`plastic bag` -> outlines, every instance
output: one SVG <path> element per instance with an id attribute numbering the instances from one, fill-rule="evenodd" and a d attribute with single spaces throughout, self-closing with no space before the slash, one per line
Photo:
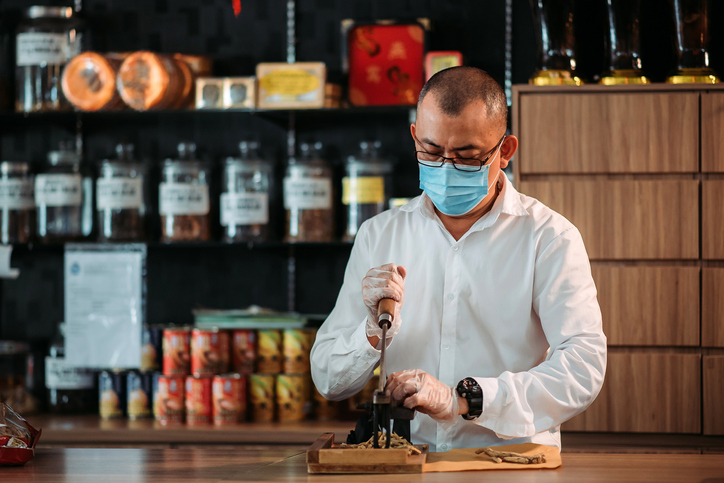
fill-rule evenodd
<path id="1" fill-rule="evenodd" d="M 34 428 L 22 417 L 14 411 L 11 407 L 0 401 L 0 466 L 9 466 L 22 465 L 34 457 L 34 449 L 41 435 L 41 431 Z"/>

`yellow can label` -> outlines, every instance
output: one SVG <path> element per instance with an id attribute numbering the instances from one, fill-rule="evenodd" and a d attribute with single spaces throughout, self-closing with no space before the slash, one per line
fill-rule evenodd
<path id="1" fill-rule="evenodd" d="M 259 80 L 260 88 L 264 90 L 264 95 L 267 97 L 277 95 L 286 97 L 287 96 L 296 98 L 298 96 L 312 92 L 320 86 L 320 79 L 312 73 L 302 69 L 286 69 L 282 70 L 277 70 L 266 75 Z"/>
<path id="2" fill-rule="evenodd" d="M 384 202 L 384 177 L 354 177 L 356 178 L 345 177 L 343 180 L 343 204 L 347 205 L 354 204 L 375 204 Z"/>

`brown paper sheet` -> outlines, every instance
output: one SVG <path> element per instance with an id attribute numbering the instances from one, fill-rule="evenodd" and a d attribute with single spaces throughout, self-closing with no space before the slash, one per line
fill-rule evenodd
<path id="1" fill-rule="evenodd" d="M 423 466 L 423 472 L 447 472 L 489 470 L 551 469 L 562 466 L 561 456 L 558 448 L 534 443 L 525 443 L 523 444 L 491 447 L 497 451 L 506 451 L 519 453 L 527 455 L 532 455 L 543 452 L 546 458 L 546 463 L 536 464 L 496 463 L 484 453 L 478 455 L 474 454 L 479 448 L 455 449 L 447 452 L 429 453 L 426 462 Z"/>

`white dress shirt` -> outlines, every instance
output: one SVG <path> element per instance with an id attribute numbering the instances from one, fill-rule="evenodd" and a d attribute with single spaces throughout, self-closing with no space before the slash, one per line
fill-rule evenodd
<path id="1" fill-rule="evenodd" d="M 470 422 L 459 416 L 453 425 L 441 424 L 419 411 L 410 425 L 413 443 L 429 443 L 431 451 L 530 442 L 560 447 L 560 424 L 585 410 L 600 392 L 606 367 L 606 339 L 602 331 L 601 313 L 587 255 L 579 232 L 568 220 L 534 199 L 517 192 L 505 176 L 501 177 L 502 190 L 490 211 L 480 219 L 456 242 L 434 212 L 433 204 L 424 193 L 402 207 L 382 213 L 362 224 L 355 241 L 335 308 L 319 330 L 311 354 L 312 377 L 319 392 L 328 399 L 340 400 L 358 393 L 371 378 L 381 353 L 370 345 L 365 334 L 366 309 L 362 301 L 361 282 L 369 269 L 391 262 L 407 268 L 404 303 L 400 313 L 401 328 L 386 350 L 388 373 L 409 369 L 421 369 L 453 388 L 465 377 L 474 377 L 483 390 L 483 414 Z"/>

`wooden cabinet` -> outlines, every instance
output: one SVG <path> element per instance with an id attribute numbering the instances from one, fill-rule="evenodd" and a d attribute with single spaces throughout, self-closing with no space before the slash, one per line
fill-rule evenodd
<path id="1" fill-rule="evenodd" d="M 724 347 L 724 268 L 702 268 L 702 290 L 701 345 L 704 347 Z M 724 377 L 721 382 L 724 388 Z"/>
<path id="2" fill-rule="evenodd" d="M 724 180 L 702 180 L 702 258 L 710 260 L 724 260 Z"/>
<path id="3" fill-rule="evenodd" d="M 559 181 L 520 181 L 520 191 L 539 200 L 571 221 L 581 232 L 590 259 L 697 259 L 699 251 L 698 183 L 694 180 L 569 180 L 564 178 Z"/>
<path id="4" fill-rule="evenodd" d="M 527 174 L 572 173 L 672 173 L 697 172 L 699 168 L 699 93 L 575 93 L 571 91 L 565 95 L 537 93 L 525 96 L 520 103 L 520 130 L 516 133 L 520 138 L 520 173 Z"/>
<path id="5" fill-rule="evenodd" d="M 703 433 L 707 435 L 724 435 L 724 408 L 722 404 L 724 400 L 724 356 L 704 356 L 703 361 Z"/>
<path id="6" fill-rule="evenodd" d="M 699 346 L 699 267 L 661 267 L 601 265 L 593 262 L 592 272 L 598 292 L 598 298 L 603 317 L 603 327 L 610 346 Z"/>
<path id="7" fill-rule="evenodd" d="M 707 173 L 724 172 L 724 150 L 721 145 L 724 138 L 724 93 L 720 92 L 714 93 L 702 93 L 701 98 L 701 171 Z"/>
<path id="8" fill-rule="evenodd" d="M 604 386 L 599 396 L 587 410 L 563 425 L 563 430 L 576 431 L 649 432 L 654 433 L 701 433 L 701 356 L 697 354 L 651 353 L 617 353 L 609 353 L 607 371 Z"/>

